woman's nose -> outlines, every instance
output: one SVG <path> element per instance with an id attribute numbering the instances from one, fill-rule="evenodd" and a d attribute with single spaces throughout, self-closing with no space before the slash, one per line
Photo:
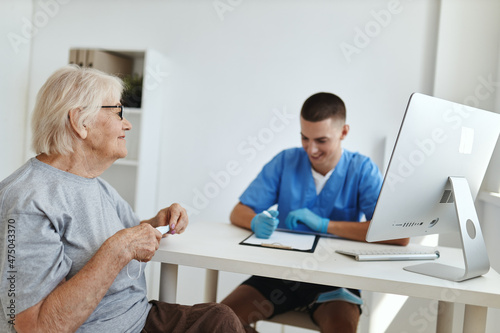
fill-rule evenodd
<path id="1" fill-rule="evenodd" d="M 122 121 L 122 126 L 124 130 L 131 130 L 132 128 L 132 124 L 124 117 Z"/>

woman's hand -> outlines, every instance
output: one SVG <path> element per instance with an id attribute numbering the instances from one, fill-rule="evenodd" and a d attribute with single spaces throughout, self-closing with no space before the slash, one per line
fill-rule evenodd
<path id="1" fill-rule="evenodd" d="M 148 223 L 142 223 L 137 226 L 130 228 L 124 229 L 116 233 L 115 235 L 119 240 L 118 246 L 122 246 L 122 248 L 128 252 L 129 260 L 135 259 L 139 261 L 146 262 L 150 261 L 159 246 L 159 243 L 162 237 L 162 234 Z"/>
<path id="2" fill-rule="evenodd" d="M 167 233 L 173 234 L 180 233 L 184 232 L 189 222 L 187 212 L 183 207 L 176 203 L 175 203 L 168 207 L 163 209 L 159 211 L 157 215 L 153 218 L 147 221 L 142 221 L 148 223 L 155 227 L 168 225 L 170 227 L 170 231 Z"/>
<path id="3" fill-rule="evenodd" d="M 123 229 L 119 231 L 105 241 L 94 255 L 78 273 L 68 280 L 59 284 L 45 299 L 16 315 L 16 332 L 75 332 L 93 312 L 106 293 L 121 270 L 133 259 L 145 262 L 150 261 L 159 246 L 162 234 L 151 225 L 146 223 L 142 223 L 134 227 Z"/>

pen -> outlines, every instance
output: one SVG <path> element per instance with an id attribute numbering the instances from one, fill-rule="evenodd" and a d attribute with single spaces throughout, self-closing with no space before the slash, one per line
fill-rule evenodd
<path id="1" fill-rule="evenodd" d="M 273 216 L 266 210 L 265 209 L 262 213 L 268 217 L 272 218 Z"/>
<path id="2" fill-rule="evenodd" d="M 261 246 L 268 247 L 284 249 L 292 249 L 292 247 L 290 246 L 284 245 L 277 243 L 261 243 Z"/>

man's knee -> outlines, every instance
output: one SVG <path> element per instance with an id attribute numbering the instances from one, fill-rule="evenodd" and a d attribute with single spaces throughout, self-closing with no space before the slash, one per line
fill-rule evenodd
<path id="1" fill-rule="evenodd" d="M 341 332 L 356 332 L 359 320 L 360 314 L 358 306 L 354 304 L 346 302 L 329 302 L 321 305 L 317 308 L 313 315 L 314 319 L 321 328 L 326 331 L 331 331 L 333 330 Z"/>

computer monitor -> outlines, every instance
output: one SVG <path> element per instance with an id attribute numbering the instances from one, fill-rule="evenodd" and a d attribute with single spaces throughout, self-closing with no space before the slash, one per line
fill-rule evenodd
<path id="1" fill-rule="evenodd" d="M 369 242 L 442 233 L 458 232 L 461 236 L 465 265 L 454 267 L 433 262 L 407 267 L 405 270 L 455 281 L 461 281 L 485 274 L 490 268 L 489 259 L 474 205 L 474 200 L 480 187 L 500 132 L 500 114 L 493 113 L 418 93 L 413 93 L 410 98 L 391 157 L 371 223 L 365 239 Z"/>

